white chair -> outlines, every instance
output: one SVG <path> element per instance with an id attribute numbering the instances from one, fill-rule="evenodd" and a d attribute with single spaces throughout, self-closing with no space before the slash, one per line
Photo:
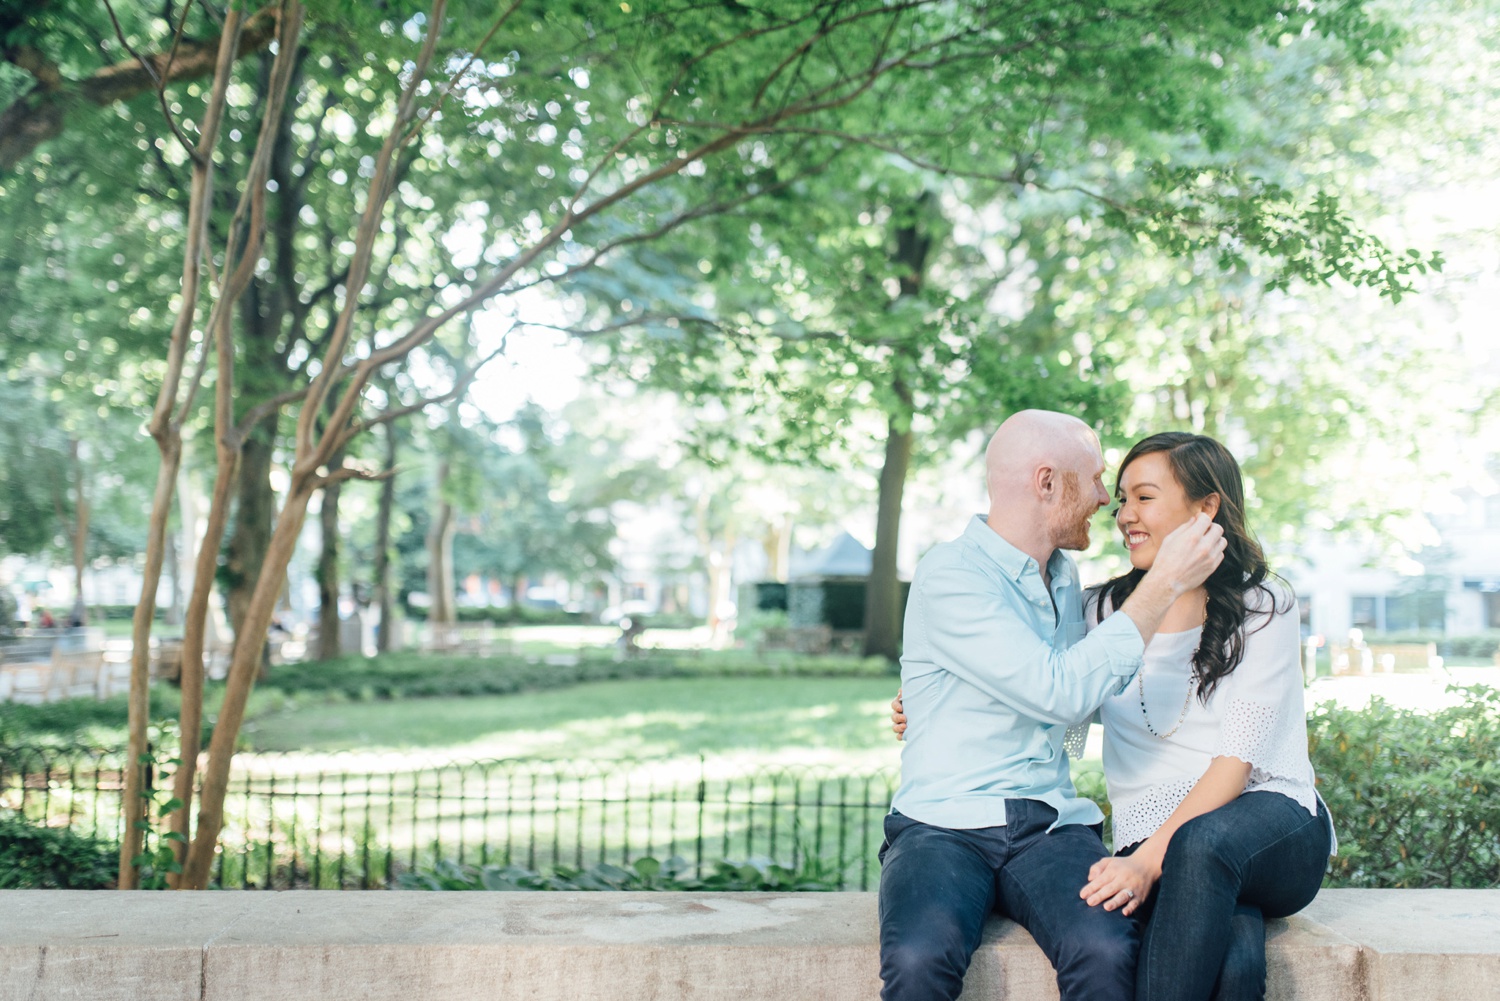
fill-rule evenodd
<path id="1" fill-rule="evenodd" d="M 53 666 L 51 690 L 53 698 L 59 699 L 89 696 L 96 697 L 103 660 L 103 650 L 63 652 L 55 647 L 52 662 Z"/>
<path id="2" fill-rule="evenodd" d="M 10 697 L 13 702 L 31 704 L 41 704 L 48 701 L 51 684 L 52 665 L 48 662 L 32 662 L 7 665 L 7 670 L 11 677 L 11 688 Z"/>
<path id="3" fill-rule="evenodd" d="M 101 700 L 108 699 L 118 691 L 127 691 L 130 683 L 131 663 L 128 657 L 122 659 L 117 655 L 106 655 L 98 674 L 98 685 L 96 697 Z"/>

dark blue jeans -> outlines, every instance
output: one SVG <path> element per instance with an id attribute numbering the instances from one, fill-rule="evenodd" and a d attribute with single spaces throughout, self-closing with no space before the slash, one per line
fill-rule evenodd
<path id="1" fill-rule="evenodd" d="M 1266 971 L 1264 918 L 1291 915 L 1311 902 L 1321 884 L 1331 846 L 1326 809 L 1320 801 L 1316 818 L 1291 798 L 1274 792 L 1249 792 L 1218 809 L 1188 821 L 1173 835 L 1164 859 L 1162 877 L 1146 905 L 1134 915 L 1144 926 L 1135 995 L 1141 1001 L 1259 1001 L 1264 998 Z"/>
<path id="2" fill-rule="evenodd" d="M 1088 907 L 1079 896 L 1090 866 L 1107 854 L 1096 828 L 1067 824 L 1047 833 L 1057 813 L 1044 803 L 1027 800 L 1006 800 L 1007 826 L 958 831 L 927 825 L 893 812 L 886 817 L 879 901 L 883 1001 L 934 1001 L 957 998 L 987 917 L 995 908 L 1027 929 L 1055 967 L 1062 1001 L 1132 1001 L 1139 933 L 1135 922 L 1116 911 Z"/>

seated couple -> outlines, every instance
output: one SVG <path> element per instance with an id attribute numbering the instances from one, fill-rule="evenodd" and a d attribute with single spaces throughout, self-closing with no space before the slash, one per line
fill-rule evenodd
<path id="1" fill-rule="evenodd" d="M 1332 849 L 1332 829 L 1308 760 L 1296 602 L 1272 576 L 1246 524 L 1240 471 L 1225 447 L 1208 437 L 1178 433 L 1157 434 L 1136 444 L 1119 467 L 1116 516 L 1133 568 L 1084 596 L 1068 551 L 1087 547 L 1090 518 L 1109 501 L 1098 439 L 1082 421 L 1061 414 L 1029 410 L 1008 418 L 989 443 L 985 462 L 991 505 L 958 539 L 935 547 L 917 567 L 906 611 L 902 687 L 892 718 L 904 733 L 901 782 L 886 820 L 879 902 L 883 999 L 956 998 L 992 908 L 1027 928 L 1054 966 L 1062 1001 L 1262 998 L 1265 990 L 1264 918 L 1292 914 L 1314 899 Z M 1104 759 L 1117 852 L 1108 856 L 1101 839 L 1102 813 L 1072 789 L 1065 732 L 1098 712 L 1105 729 Z"/>

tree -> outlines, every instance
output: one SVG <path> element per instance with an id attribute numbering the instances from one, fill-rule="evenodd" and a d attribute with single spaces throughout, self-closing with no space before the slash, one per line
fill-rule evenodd
<path id="1" fill-rule="evenodd" d="M 735 397 L 746 402 L 724 437 L 746 445 L 746 415 L 777 410 L 756 450 L 805 460 L 827 447 L 829 427 L 852 428 L 854 412 L 873 408 L 886 422 L 875 553 L 867 611 L 867 652 L 896 656 L 899 618 L 895 558 L 903 485 L 913 460 L 913 423 L 950 441 L 1025 405 L 1078 411 L 1108 434 L 1124 422 L 1123 387 L 1111 385 L 1110 356 L 1063 316 L 1077 244 L 1153 259 L 1196 258 L 1276 290 L 1296 281 L 1370 283 L 1397 300 L 1410 286 L 1409 274 L 1440 262 L 1415 252 L 1403 259 L 1355 229 L 1328 194 L 1314 191 L 1303 205 L 1283 186 L 1274 156 L 1259 176 L 1224 165 L 1260 136 L 1241 121 L 1239 97 L 1265 76 L 1255 66 L 1262 31 L 1273 32 L 1271 48 L 1295 47 L 1275 20 L 1258 23 L 1247 8 L 1216 21 L 1176 24 L 1168 51 L 1153 53 L 1148 70 L 1129 23 L 1141 9 L 1111 7 L 1105 37 L 1064 19 L 1045 60 L 1007 65 L 1003 98 L 935 70 L 935 90 L 893 95 L 883 110 L 895 121 L 943 115 L 954 141 L 935 152 L 890 138 L 871 144 L 881 156 L 848 158 L 790 198 L 762 200 L 738 230 L 715 219 L 670 267 L 648 259 L 634 267 L 649 273 L 688 273 L 694 263 L 709 279 L 686 287 L 657 282 L 640 309 L 674 318 L 620 338 L 619 365 L 648 367 L 660 383 L 699 398 Z M 1325 63 L 1356 62 L 1387 41 L 1387 33 L 1348 8 L 1302 46 Z M 947 238 L 998 212 L 1007 224 L 991 234 L 1010 249 L 988 254 L 975 242 Z M 595 280 L 604 303 L 632 282 L 619 275 Z M 1224 86 L 1232 74 L 1244 91 Z"/>

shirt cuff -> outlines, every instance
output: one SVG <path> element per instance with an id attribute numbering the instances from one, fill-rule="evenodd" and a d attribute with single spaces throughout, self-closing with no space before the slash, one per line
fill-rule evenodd
<path id="1" fill-rule="evenodd" d="M 1111 672 L 1122 677 L 1132 677 L 1140 668 L 1143 662 L 1145 644 L 1135 623 L 1125 614 L 1117 613 L 1109 616 L 1092 631 L 1090 637 L 1100 637 L 1103 641 Z"/>

